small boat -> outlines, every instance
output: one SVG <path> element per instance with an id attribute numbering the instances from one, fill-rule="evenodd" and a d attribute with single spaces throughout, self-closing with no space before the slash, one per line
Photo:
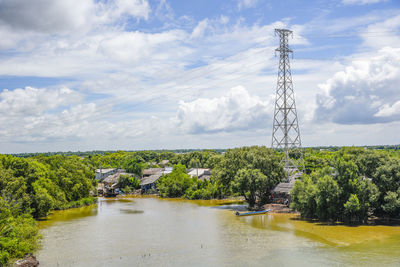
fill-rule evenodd
<path id="1" fill-rule="evenodd" d="M 267 213 L 272 210 L 270 209 L 266 209 L 268 210 L 257 211 L 251 212 L 247 212 L 241 213 L 238 211 L 235 212 L 236 216 L 243 216 L 258 215 Z"/>

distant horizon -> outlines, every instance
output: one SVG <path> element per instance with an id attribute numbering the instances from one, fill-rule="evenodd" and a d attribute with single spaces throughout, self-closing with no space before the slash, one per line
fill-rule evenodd
<path id="1" fill-rule="evenodd" d="M 127 149 L 105 150 L 86 150 L 82 151 L 76 150 L 78 151 L 54 151 L 32 152 L 27 152 L 5 153 L 0 153 L 1 154 L 7 155 L 30 154 L 44 154 L 49 153 L 53 154 L 66 153 L 86 153 L 95 152 L 114 153 L 119 151 L 128 152 L 152 151 L 171 151 L 171 152 L 180 150 L 192 152 L 191 151 L 217 150 L 225 150 L 238 148 L 245 147 L 259 146 L 259 145 L 249 145 L 247 146 L 241 146 L 225 148 L 186 148 L 164 149 L 141 149 L 133 150 Z M 332 148 L 355 147 L 381 147 L 379 146 L 386 147 L 400 147 L 400 142 L 399 144 L 387 145 L 389 144 L 383 145 L 384 144 L 376 145 L 351 145 L 339 146 L 335 145 L 325 146 L 309 146 L 303 147 L 300 149 L 315 148 Z M 268 148 L 272 148 L 270 146 L 260 145 Z"/>

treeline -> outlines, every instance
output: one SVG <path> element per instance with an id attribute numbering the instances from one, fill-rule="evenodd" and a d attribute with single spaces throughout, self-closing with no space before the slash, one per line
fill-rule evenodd
<path id="1" fill-rule="evenodd" d="M 82 151 L 69 151 L 65 152 L 61 151 L 55 152 L 47 152 L 25 153 L 17 153 L 11 154 L 12 156 L 21 157 L 49 156 L 59 155 L 66 156 L 74 156 L 85 157 L 91 155 L 100 155 L 111 154 L 119 152 L 140 152 L 138 153 L 144 152 L 161 153 L 168 152 L 180 154 L 188 153 L 196 151 L 204 151 L 209 149 L 176 149 L 174 150 L 130 150 L 132 151 L 126 150 L 104 150 Z M 211 149 L 216 152 L 221 153 L 226 151 L 226 149 Z"/>
<path id="2" fill-rule="evenodd" d="M 12 259 L 23 257 L 26 253 L 30 252 L 37 246 L 38 232 L 36 221 L 33 219 L 45 216 L 52 210 L 57 209 L 62 209 L 89 204 L 95 202 L 95 198 L 90 197 L 90 191 L 95 189 L 94 170 L 89 166 L 80 158 L 76 156 L 69 157 L 57 155 L 49 157 L 41 156 L 29 158 L 21 158 L 8 155 L 0 155 L 0 266 L 4 266 Z"/>
<path id="3" fill-rule="evenodd" d="M 373 216 L 391 218 L 400 218 L 400 159 L 399 154 L 395 152 L 357 148 L 343 148 L 335 152 L 307 150 L 305 154 L 305 163 L 306 173 L 295 185 L 291 193 L 292 197 L 292 208 L 298 210 L 303 217 L 312 218 L 324 221 L 337 221 L 365 223 L 369 217 Z"/>
<path id="4" fill-rule="evenodd" d="M 190 199 L 203 199 L 220 198 L 234 196 L 243 196 L 249 204 L 250 207 L 260 206 L 268 202 L 271 195 L 270 191 L 284 176 L 284 172 L 281 163 L 281 154 L 265 147 L 255 147 L 248 147 L 228 149 L 224 155 L 217 154 L 210 151 L 189 153 L 179 157 L 179 164 L 175 165 L 172 173 L 161 178 L 158 183 L 159 192 L 162 197 L 184 197 Z M 199 180 L 195 177 L 191 178 L 186 173 L 186 167 L 197 166 L 212 169 L 210 180 Z"/>

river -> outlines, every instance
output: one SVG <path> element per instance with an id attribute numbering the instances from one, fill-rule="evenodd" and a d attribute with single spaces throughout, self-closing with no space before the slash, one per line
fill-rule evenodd
<path id="1" fill-rule="evenodd" d="M 97 205 L 62 211 L 56 211 L 46 220 L 39 222 L 40 232 L 43 236 L 42 247 L 36 254 L 41 266 L 262 266 L 400 266 L 400 226 L 333 226 L 299 220 L 296 215 L 286 214 L 272 214 L 244 217 L 236 217 L 231 209 L 221 201 L 199 201 L 167 200 L 155 198 L 124 198 L 122 199 L 100 199 Z"/>

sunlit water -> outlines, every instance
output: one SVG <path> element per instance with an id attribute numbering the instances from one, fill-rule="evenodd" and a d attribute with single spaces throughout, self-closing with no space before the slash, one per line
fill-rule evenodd
<path id="1" fill-rule="evenodd" d="M 126 199 L 100 199 L 98 205 L 64 211 L 55 212 L 45 221 L 39 223 L 43 235 L 42 248 L 36 253 L 41 266 L 378 266 L 400 266 L 400 226 L 332 226 L 298 220 L 295 215 L 283 214 L 271 214 L 246 217 L 236 217 L 231 209 L 215 208 L 222 202 L 200 201 L 164 200 L 155 198 L 128 198 Z"/>

